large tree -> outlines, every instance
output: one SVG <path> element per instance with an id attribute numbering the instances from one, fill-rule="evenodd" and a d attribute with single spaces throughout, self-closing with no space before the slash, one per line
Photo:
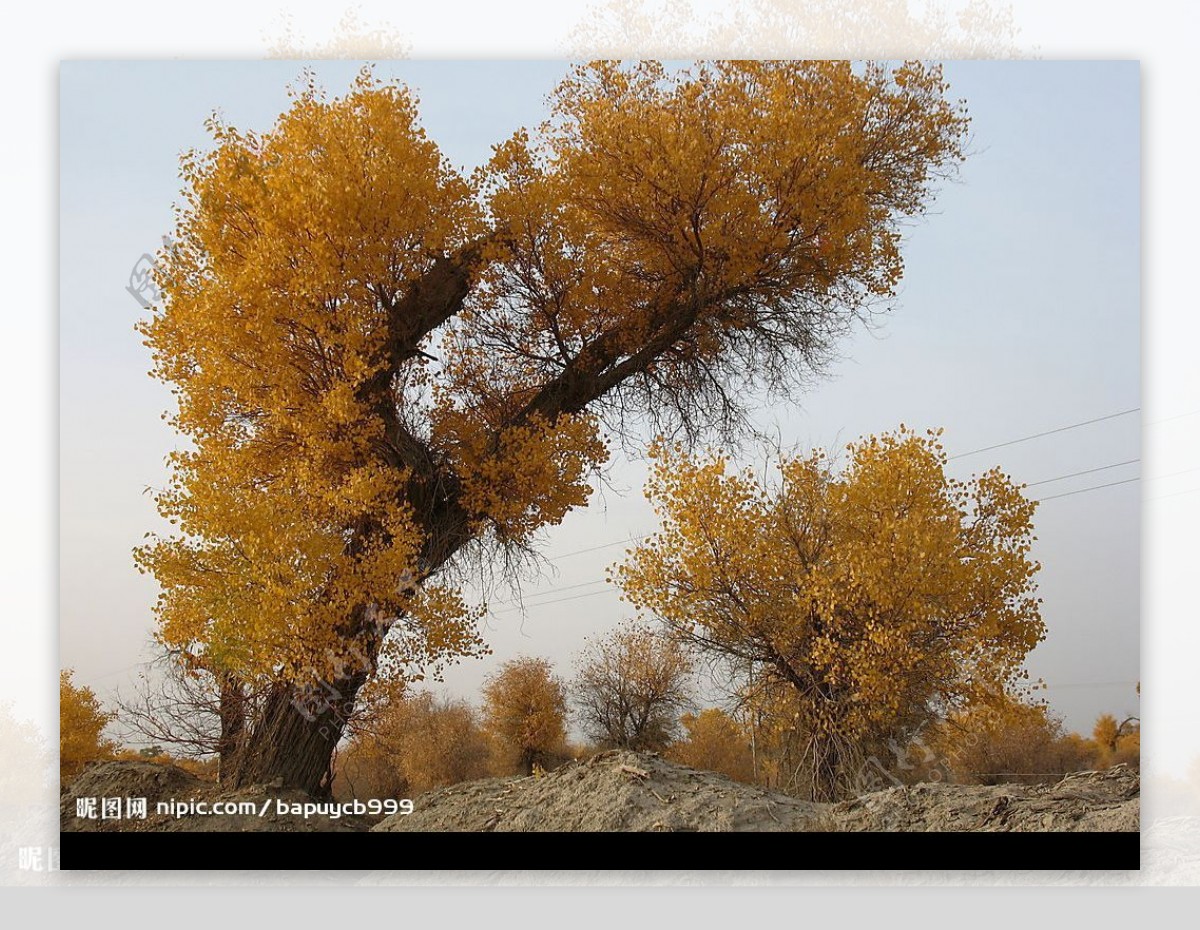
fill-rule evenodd
<path id="1" fill-rule="evenodd" d="M 183 158 L 184 193 L 173 241 L 157 270 L 163 300 L 142 327 L 157 377 L 172 385 L 178 407 L 170 422 L 190 442 L 171 456 L 172 481 L 157 503 L 178 534 L 152 537 L 138 552 L 139 565 L 160 581 L 159 636 L 229 682 L 268 688 L 261 710 L 239 733 L 235 782 L 275 778 L 314 791 L 328 790 L 329 761 L 360 689 L 390 654 L 393 671 L 413 679 L 485 648 L 451 573 L 470 556 L 489 558 L 523 548 L 585 500 L 612 438 L 627 441 L 645 427 L 697 436 L 710 426 L 734 428 L 755 388 L 785 389 L 820 367 L 836 337 L 892 294 L 902 272 L 899 224 L 928 207 L 932 183 L 960 160 L 967 120 L 936 67 L 857 65 L 839 62 L 737 61 L 669 71 L 656 62 L 576 67 L 551 97 L 552 119 L 497 146 L 490 162 L 468 177 L 454 170 L 419 126 L 416 100 L 406 89 L 363 75 L 341 99 L 304 86 L 271 129 L 259 135 L 212 121 L 213 148 Z"/>
<path id="2" fill-rule="evenodd" d="M 743 694 L 777 729 L 772 735 L 792 771 L 783 781 L 823 798 L 851 790 L 866 754 L 903 740 L 932 719 L 991 700 L 995 693 L 1025 677 L 1022 661 L 1045 635 L 1035 580 L 1039 565 L 1031 556 L 1034 503 L 997 468 L 965 481 L 945 474 L 947 460 L 937 432 L 924 436 L 904 429 L 851 444 L 841 469 L 822 453 L 781 457 L 774 484 L 750 471 L 732 472 L 721 455 L 695 457 L 661 446 L 647 491 L 662 521 L 662 529 L 635 548 L 616 574 L 628 600 L 663 620 L 680 638 L 744 673 Z"/>

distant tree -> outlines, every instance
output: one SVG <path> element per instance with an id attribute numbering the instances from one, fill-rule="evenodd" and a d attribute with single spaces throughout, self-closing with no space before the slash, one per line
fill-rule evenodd
<path id="1" fill-rule="evenodd" d="M 1096 763 L 1098 767 L 1106 768 L 1119 763 L 1126 763 L 1138 768 L 1140 761 L 1140 723 L 1137 717 L 1128 717 L 1119 722 L 1114 715 L 1106 713 L 1098 717 L 1092 730 L 1092 740 L 1096 747 L 1097 756 Z"/>
<path id="2" fill-rule="evenodd" d="M 339 797 L 371 798 L 412 797 L 436 788 L 484 777 L 489 774 L 489 748 L 475 710 L 463 700 L 440 698 L 426 691 L 411 693 L 391 682 L 381 688 L 371 688 L 364 694 L 365 704 L 360 717 L 354 722 L 350 741 L 338 754 L 334 790 Z"/>
<path id="3" fill-rule="evenodd" d="M 964 712 L 953 715 L 932 729 L 925 740 L 937 758 L 946 760 L 955 781 L 963 783 L 998 784 L 1013 781 L 1039 781 L 1095 767 L 1095 744 L 1065 729 L 1060 718 L 1052 714 L 1046 705 L 1030 702 L 1017 696 L 1003 695 Z"/>
<path id="4" fill-rule="evenodd" d="M 1108 754 L 1115 750 L 1119 734 L 1119 723 L 1112 714 L 1105 713 L 1098 717 L 1093 727 L 1092 738 L 1101 753 Z"/>
<path id="5" fill-rule="evenodd" d="M 667 749 L 667 757 L 682 764 L 698 769 L 716 772 L 738 781 L 749 783 L 756 781 L 755 763 L 749 734 L 746 728 L 726 712 L 718 708 L 707 708 L 697 714 L 685 713 L 680 719 L 686 735 Z"/>
<path id="6" fill-rule="evenodd" d="M 60 673 L 60 777 L 62 784 L 66 785 L 75 779 L 89 762 L 108 760 L 114 757 L 117 748 L 114 742 L 104 737 L 103 731 L 116 717 L 115 713 L 103 710 L 99 700 L 90 688 L 76 686 L 73 682 L 74 670 L 64 668 Z"/>
<path id="7" fill-rule="evenodd" d="M 504 663 L 496 673 L 486 679 L 484 685 L 484 728 L 492 743 L 498 766 L 504 771 L 531 775 L 535 764 L 550 768 L 565 747 L 567 706 L 563 683 L 554 674 L 550 662 L 541 658 L 522 657 Z"/>
<path id="8" fill-rule="evenodd" d="M 661 516 L 662 529 L 637 547 L 616 575 L 629 601 L 658 617 L 696 648 L 752 671 L 757 687 L 790 691 L 791 728 L 800 736 L 809 795 L 819 799 L 853 791 L 865 748 L 901 738 L 927 722 L 1019 678 L 1024 657 L 1044 636 L 1034 577 L 1040 565 L 1030 557 L 1035 504 L 997 468 L 965 482 L 948 476 L 939 431 L 922 436 L 904 428 L 849 445 L 846 467 L 836 470 L 822 452 L 780 459 L 778 486 L 769 486 L 750 471 L 730 474 L 723 456 L 693 457 L 659 444 L 647 495 Z"/>
<path id="9" fill-rule="evenodd" d="M 660 751 L 670 743 L 678 729 L 680 712 L 689 704 L 689 686 L 692 662 L 687 650 L 676 638 L 637 623 L 625 623 L 608 634 L 589 643 L 577 658 L 577 673 L 570 686 L 578 720 L 588 738 L 605 747 Z"/>

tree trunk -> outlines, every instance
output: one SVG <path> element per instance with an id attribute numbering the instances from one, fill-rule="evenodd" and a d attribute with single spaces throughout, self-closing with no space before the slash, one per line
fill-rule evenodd
<path id="1" fill-rule="evenodd" d="M 218 686 L 219 690 L 218 707 L 220 734 L 218 740 L 218 783 L 223 784 L 229 783 L 236 769 L 236 757 L 244 737 L 246 720 L 245 688 L 232 675 L 224 674 L 218 676 Z"/>
<path id="2" fill-rule="evenodd" d="M 252 734 L 234 755 L 231 783 L 236 787 L 254 784 L 273 784 L 300 789 L 315 797 L 328 798 L 332 789 L 332 761 L 334 752 L 354 709 L 358 693 L 369 677 L 369 671 L 363 670 L 323 686 L 324 693 L 308 693 L 288 684 L 277 684 L 267 695 Z"/>

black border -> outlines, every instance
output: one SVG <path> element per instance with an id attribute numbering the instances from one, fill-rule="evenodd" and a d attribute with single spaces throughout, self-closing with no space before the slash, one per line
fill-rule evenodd
<path id="1" fill-rule="evenodd" d="M 555 868 L 577 851 L 585 862 L 604 849 L 602 837 L 622 834 L 578 833 L 539 834 L 478 833 L 468 842 L 442 847 L 411 844 L 414 837 L 448 836 L 444 833 L 304 832 L 211 833 L 201 842 L 193 832 L 68 832 L 60 835 L 62 870 L 310 870 L 332 862 L 340 869 L 386 869 L 400 864 L 430 868 L 480 866 L 493 871 L 499 862 L 521 863 L 522 868 Z M 1130 832 L 964 832 L 892 833 L 834 832 L 803 835 L 796 859 L 822 870 L 901 869 L 938 870 L 1136 870 L 1140 868 L 1140 833 Z M 641 833 L 636 840 L 637 860 L 682 868 L 734 861 L 742 868 L 775 869 L 785 865 L 778 843 L 762 844 L 753 833 L 693 833 L 689 834 Z M 437 848 L 454 850 L 453 861 L 438 862 Z"/>

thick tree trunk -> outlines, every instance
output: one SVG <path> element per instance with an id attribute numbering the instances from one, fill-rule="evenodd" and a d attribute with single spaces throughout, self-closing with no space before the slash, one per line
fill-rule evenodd
<path id="1" fill-rule="evenodd" d="M 304 692 L 290 685 L 278 684 L 267 696 L 252 734 L 234 754 L 231 783 L 235 786 L 254 784 L 276 784 L 300 789 L 316 797 L 329 797 L 332 787 L 332 761 L 334 752 L 354 709 L 358 693 L 369 677 L 369 671 L 363 670 L 339 679 L 316 694 Z"/>

